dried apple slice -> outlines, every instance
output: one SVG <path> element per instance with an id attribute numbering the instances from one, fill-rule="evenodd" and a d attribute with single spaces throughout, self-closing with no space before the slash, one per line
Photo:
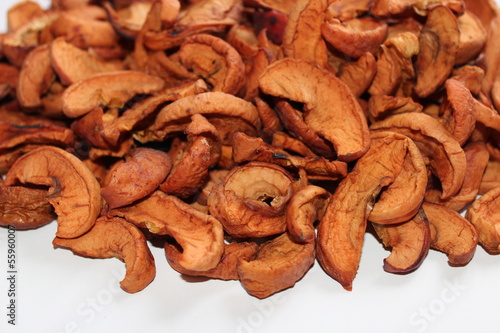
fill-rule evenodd
<path id="1" fill-rule="evenodd" d="M 340 183 L 330 200 L 325 213 L 318 226 L 317 237 L 317 259 L 327 274 L 334 278 L 347 290 L 352 290 L 352 284 L 358 270 L 367 222 L 367 216 L 374 201 L 382 188 L 391 184 L 401 171 L 406 153 L 407 139 L 403 139 L 402 136 L 388 133 L 386 137 L 373 140 L 369 149 L 356 163 L 353 170 Z"/>
<path id="2" fill-rule="evenodd" d="M 314 262 L 314 243 L 299 244 L 293 242 L 287 233 L 285 233 L 261 245 L 254 258 L 250 260 L 241 259 L 238 264 L 237 268 L 241 283 L 245 290 L 251 295 L 261 299 L 269 296 L 290 287 L 294 286 L 297 281 L 301 279 L 310 268 Z"/>
<path id="3" fill-rule="evenodd" d="M 304 103 L 304 121 L 310 128 L 334 146 L 339 160 L 348 162 L 357 159 L 365 153 L 369 144 L 369 135 L 367 122 L 362 109 L 347 85 L 331 73 L 310 62 L 285 58 L 271 64 L 260 79 L 260 88 L 264 93 L 298 102 Z M 331 99 L 339 102 L 334 104 L 330 103 Z"/>
<path id="4" fill-rule="evenodd" d="M 462 148 L 458 142 L 443 126 L 438 120 L 424 113 L 406 113 L 394 115 L 371 125 L 371 129 L 375 131 L 383 130 L 386 131 L 395 131 L 411 138 L 416 144 L 420 150 L 423 156 L 429 160 L 429 166 L 432 172 L 440 179 L 443 191 L 440 198 L 445 199 L 457 193 L 462 185 L 465 176 L 466 166 L 466 158 Z"/>
<path id="5" fill-rule="evenodd" d="M 463 149 L 466 156 L 466 160 L 467 166 L 463 184 L 459 191 L 454 195 L 449 198 L 444 200 L 439 198 L 441 191 L 437 189 L 429 189 L 425 196 L 425 200 L 433 203 L 437 203 L 455 211 L 460 211 L 475 199 L 479 191 L 481 185 L 488 178 L 485 169 L 487 168 L 489 157 L 488 151 L 484 143 L 479 141 L 471 141 L 465 145 Z"/>
<path id="6" fill-rule="evenodd" d="M 403 165 L 401 171 L 391 184 L 386 187 L 381 193 L 379 198 L 374 204 L 368 216 L 368 220 L 380 224 L 392 224 L 407 221 L 417 213 L 424 198 L 427 182 L 428 175 L 424 160 L 416 144 L 410 139 L 401 135 L 401 137 L 393 133 L 399 140 L 406 140 L 406 150 Z M 372 134 L 372 140 L 386 137 L 391 133 L 383 132 L 378 133 L 376 132 Z"/>
<path id="7" fill-rule="evenodd" d="M 282 46 L 283 52 L 286 57 L 316 62 L 320 66 L 326 68 L 328 63 L 327 47 L 321 32 L 321 26 L 324 21 L 324 16 L 329 2 L 325 0 L 298 0 L 293 7 L 291 11 L 283 33 L 283 39 Z"/>
<path id="8" fill-rule="evenodd" d="M 205 271 L 212 269 L 219 263 L 224 250 L 223 230 L 221 224 L 212 216 L 199 212 L 175 196 L 170 196 L 160 191 L 156 191 L 149 196 L 131 205 L 118 208 L 109 211 L 109 216 L 120 216 L 139 227 L 148 229 L 151 233 L 159 235 L 168 235 L 174 238 L 177 244 L 165 243 L 165 249 L 167 256 L 176 258 L 177 264 L 188 270 Z"/>
<path id="9" fill-rule="evenodd" d="M 22 186 L 6 186 L 0 185 L 0 226 L 13 226 L 16 230 L 33 229 L 43 226 L 55 220 L 56 216 L 53 208 L 46 197 L 47 191 L 40 189 L 30 188 Z"/>
<path id="10" fill-rule="evenodd" d="M 466 219 L 456 212 L 441 205 L 424 202 L 422 206 L 430 225 L 431 248 L 441 251 L 447 254 L 450 265 L 464 265 L 468 263 L 474 255 L 476 247 L 478 243 L 478 236 L 475 227 Z"/>
<path id="11" fill-rule="evenodd" d="M 98 258 L 108 258 L 115 257 L 125 262 L 126 268 L 126 274 L 124 278 L 120 283 L 121 288 L 128 293 L 135 293 L 141 291 L 151 283 L 155 277 L 156 273 L 156 269 L 153 256 L 146 242 L 144 234 L 135 226 L 120 218 L 115 217 L 111 218 L 99 217 L 90 231 L 83 235 L 77 238 L 67 239 L 57 237 L 52 241 L 55 248 L 66 248 L 71 250 L 76 254 L 87 257 Z"/>
<path id="12" fill-rule="evenodd" d="M 287 226 L 287 230 L 291 239 L 297 243 L 313 243 L 316 237 L 315 232 L 314 223 L 322 218 L 330 198 L 330 194 L 328 191 L 321 187 L 313 185 L 308 185 L 297 191 L 289 202 L 286 213 Z"/>
<path id="13" fill-rule="evenodd" d="M 388 33 L 388 25 L 384 21 L 380 21 L 370 17 L 363 17 L 361 18 L 355 18 L 345 21 L 341 21 L 337 19 L 331 19 L 324 22 L 321 27 L 322 35 L 324 39 L 338 50 L 348 56 L 356 59 L 361 57 L 367 52 L 377 54 L 380 46 L 386 38 Z"/>
<path id="14" fill-rule="evenodd" d="M 474 130 L 476 121 L 476 114 L 474 106 L 474 99 L 469 89 L 460 81 L 451 78 L 446 80 L 445 84 L 446 92 L 446 99 L 441 106 L 440 113 L 441 114 L 440 119 L 445 128 L 454 136 L 461 146 L 464 145 Z"/>
<path id="15" fill-rule="evenodd" d="M 41 97 L 48 89 L 54 78 L 54 74 L 50 62 L 50 52 L 49 45 L 44 44 L 35 48 L 35 49 L 28 54 L 21 68 L 17 90 L 17 97 L 21 106 L 28 109 L 34 109 L 42 106 L 42 101 Z"/>
<path id="16" fill-rule="evenodd" d="M 350 62 L 341 67 L 338 77 L 348 86 L 356 97 L 360 97 L 369 87 L 375 77 L 377 69 L 377 65 L 375 57 L 372 53 L 368 52 L 362 55 L 354 62 Z"/>
<path id="17" fill-rule="evenodd" d="M 420 97 L 427 97 L 438 89 L 444 82 L 452 72 L 460 42 L 460 32 L 457 18 L 453 12 L 447 7 L 443 5 L 438 5 L 428 9 L 427 20 L 421 32 L 419 39 L 420 50 L 415 64 L 417 75 L 417 81 L 414 89 L 416 94 Z"/>
<path id="18" fill-rule="evenodd" d="M 233 160 L 238 163 L 250 161 L 258 161 L 272 163 L 276 164 L 293 171 L 304 170 L 309 179 L 335 180 L 347 176 L 347 163 L 339 161 L 331 161 L 322 157 L 315 156 L 303 157 L 291 155 L 286 151 L 265 143 L 263 139 L 250 137 L 238 131 L 233 138 Z"/>
<path id="19" fill-rule="evenodd" d="M 191 196 L 201 189 L 208 176 L 209 170 L 215 166 L 219 160 L 221 153 L 221 144 L 219 134 L 213 125 L 208 122 L 206 118 L 199 114 L 194 114 L 191 122 L 184 131 L 188 138 L 187 147 L 173 157 L 173 167 L 165 181 L 160 184 L 159 189 L 165 192 L 183 198 Z"/>
<path id="20" fill-rule="evenodd" d="M 144 148 L 135 148 L 128 153 L 123 162 L 113 169 L 107 177 L 109 179 L 101 190 L 101 194 L 107 203 L 110 209 L 130 204 L 150 194 L 157 189 L 159 185 L 163 182 L 171 170 L 172 164 L 171 158 L 164 152 L 158 150 L 142 147 Z"/>
<path id="21" fill-rule="evenodd" d="M 239 131 L 252 135 L 256 135 L 261 126 L 260 118 L 255 106 L 251 103 L 230 94 L 219 92 L 207 92 L 181 98 L 171 103 L 160 110 L 153 124 L 144 130 L 136 133 L 134 137 L 141 142 L 155 140 L 162 141 L 170 134 L 182 132 L 188 125 L 193 114 L 201 114 L 206 118 L 215 126 L 220 135 L 223 144 L 230 144 L 232 140 L 232 136 Z"/>
<path id="22" fill-rule="evenodd" d="M 476 58 L 482 50 L 486 42 L 487 33 L 480 20 L 476 15 L 469 10 L 466 9 L 463 14 L 458 17 L 458 25 L 460 33 L 460 43 L 457 52 L 455 62 L 456 65 L 464 64 Z"/>
<path id="23" fill-rule="evenodd" d="M 18 183 L 25 184 L 34 184 L 48 186 L 49 190 L 47 198 L 53 206 L 58 217 L 58 225 L 56 236 L 62 238 L 75 238 L 85 233 L 94 225 L 95 221 L 101 210 L 101 204 L 100 185 L 90 170 L 74 155 L 59 148 L 48 146 L 43 146 L 20 157 L 9 170 L 5 179 L 5 185 L 10 186 Z"/>
<path id="24" fill-rule="evenodd" d="M 50 45 L 50 54 L 51 64 L 54 70 L 57 74 L 63 85 L 68 85 L 87 78 L 95 74 L 106 72 L 120 71 L 124 69 L 124 65 L 120 62 L 116 61 L 110 62 L 106 62 L 84 50 L 81 49 L 67 42 L 62 36 L 54 40 Z"/>
<path id="25" fill-rule="evenodd" d="M 73 132 L 69 129 L 64 127 L 55 125 L 48 123 L 39 123 L 31 125 L 15 125 L 8 122 L 0 121 L 0 150 L 12 148 L 21 145 L 35 144 L 44 145 L 42 144 L 64 147 L 68 147 L 72 146 L 75 140 Z"/>
<path id="26" fill-rule="evenodd" d="M 222 39 L 218 37 L 206 34 L 198 34 L 187 38 L 182 44 L 179 51 L 176 55 L 180 61 L 187 69 L 192 70 L 199 76 L 206 80 L 212 87 L 212 91 L 220 91 L 235 95 L 241 90 L 245 83 L 245 66 L 240 55 L 232 46 Z"/>
<path id="27" fill-rule="evenodd" d="M 126 102 L 138 94 L 151 94 L 162 89 L 164 85 L 164 81 L 161 78 L 148 75 L 144 73 L 132 71 L 116 71 L 118 72 L 96 74 L 81 81 L 74 83 L 65 90 L 63 96 L 63 112 L 67 117 L 74 118 L 81 116 L 100 106 L 105 106 L 115 108 L 122 108 Z"/>
<path id="28" fill-rule="evenodd" d="M 411 219 L 403 223 L 392 225 L 381 225 L 373 224 L 375 231 L 382 241 L 384 246 L 392 248 L 391 253 L 384 261 L 384 270 L 391 273 L 408 273 L 418 268 L 421 264 L 427 255 L 430 247 L 430 232 L 429 223 L 424 213 L 421 211 Z"/>
<path id="29" fill-rule="evenodd" d="M 220 221 L 229 235 L 240 238 L 253 237 L 262 237 L 279 234 L 286 230 L 286 207 L 294 192 L 293 184 L 294 178 L 290 173 L 278 165 L 262 162 L 251 162 L 234 168 L 225 176 L 222 183 L 215 184 L 212 188 L 207 202 L 210 214 Z"/>
<path id="30" fill-rule="evenodd" d="M 188 270 L 177 263 L 178 256 L 179 252 L 167 252 L 167 258 L 168 262 L 175 270 L 184 275 L 191 276 L 200 276 L 223 280 L 239 280 L 239 276 L 237 270 L 238 262 L 241 260 L 251 260 L 255 255 L 259 247 L 255 242 L 234 242 L 229 244 L 225 244 L 223 253 L 220 261 L 216 267 L 206 271 L 198 271 Z"/>
<path id="31" fill-rule="evenodd" d="M 478 234 L 478 242 L 484 247 L 486 251 L 493 253 L 500 253 L 500 234 L 498 225 L 500 208 L 500 187 L 497 187 L 487 192 L 473 202 L 467 211 L 465 216 L 474 226 Z"/>

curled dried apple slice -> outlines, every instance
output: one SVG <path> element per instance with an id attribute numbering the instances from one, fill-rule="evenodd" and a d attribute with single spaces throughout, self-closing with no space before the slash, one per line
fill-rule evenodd
<path id="1" fill-rule="evenodd" d="M 465 216 L 474 226 L 477 231 L 479 243 L 489 252 L 494 253 L 500 253 L 500 234 L 498 226 L 500 207 L 500 187 L 497 187 L 487 192 L 473 202 L 467 211 Z"/>
<path id="2" fill-rule="evenodd" d="M 130 204 L 150 194 L 157 189 L 167 176 L 171 169 L 172 165 L 171 158 L 164 152 L 149 148 L 142 147 L 131 150 L 125 157 L 124 161 L 112 169 L 107 177 L 106 184 L 101 190 L 101 194 L 107 203 L 110 209 Z"/>
<path id="3" fill-rule="evenodd" d="M 445 199 L 457 193 L 462 185 L 465 176 L 466 164 L 465 154 L 462 148 L 458 142 L 444 127 L 438 120 L 424 113 L 406 113 L 394 115 L 371 125 L 371 129 L 375 131 L 383 130 L 397 132 L 409 137 L 415 142 L 423 156 L 430 161 L 428 163 L 431 170 L 440 180 L 443 191 L 440 198 Z"/>
<path id="4" fill-rule="evenodd" d="M 466 156 L 466 160 L 467 166 L 463 184 L 459 191 L 454 195 L 444 200 L 439 198 L 441 191 L 438 189 L 428 189 L 425 197 L 426 201 L 439 204 L 455 211 L 460 211 L 475 199 L 483 182 L 487 181 L 488 177 L 485 171 L 487 167 L 489 158 L 489 154 L 485 144 L 479 141 L 471 141 L 465 145 L 463 149 Z"/>
<path id="5" fill-rule="evenodd" d="M 252 162 L 232 168 L 221 183 L 215 184 L 208 197 L 208 207 L 211 215 L 219 220 L 227 233 L 234 237 L 242 238 L 251 237 L 261 237 L 279 234 L 286 230 L 286 207 L 294 192 L 293 184 L 295 180 L 290 173 L 278 165 L 262 162 Z"/>
<path id="6" fill-rule="evenodd" d="M 424 25 L 419 38 L 420 52 L 418 53 L 415 65 L 417 74 L 417 81 L 414 89 L 416 94 L 420 97 L 426 97 L 436 91 L 452 72 L 460 42 L 460 32 L 457 18 L 453 12 L 447 7 L 443 5 L 438 5 L 429 9 L 426 23 Z"/>
<path id="7" fill-rule="evenodd" d="M 89 232 L 76 238 L 69 239 L 65 239 L 57 237 L 53 240 L 54 247 L 71 249 L 75 254 L 87 257 L 98 258 L 108 258 L 115 257 L 125 262 L 126 268 L 126 273 L 124 278 L 120 283 L 121 288 L 129 293 L 135 293 L 141 291 L 151 283 L 155 277 L 156 273 L 156 269 L 153 256 L 149 249 L 144 235 L 137 227 L 121 218 L 115 217 L 111 218 L 99 217 L 95 224 Z"/>
<path id="8" fill-rule="evenodd" d="M 380 21 L 370 17 L 363 17 L 361 18 L 354 18 L 349 20 L 343 21 L 336 19 L 331 19 L 323 23 L 321 27 L 322 35 L 328 43 L 332 45 L 338 50 L 350 57 L 357 59 L 367 52 L 377 54 L 380 46 L 386 38 L 388 33 L 388 25 L 384 21 Z"/>
<path id="9" fill-rule="evenodd" d="M 261 126 L 260 118 L 255 106 L 251 103 L 233 95 L 221 92 L 208 92 L 195 95 L 186 96 L 175 101 L 169 104 L 160 110 L 153 124 L 142 131 L 139 131 L 134 137 L 141 141 L 164 140 L 168 135 L 184 131 L 190 121 L 191 116 L 195 114 L 202 114 L 211 123 L 215 126 L 220 135 L 223 144 L 230 144 L 232 140 L 232 136 L 239 131 L 244 132 L 250 135 L 256 135 Z"/>
<path id="10" fill-rule="evenodd" d="M 38 228 L 51 222 L 56 218 L 53 208 L 46 197 L 47 191 L 40 189 L 31 188 L 22 186 L 6 186 L 0 185 L 0 226 L 11 226 L 18 230 Z"/>
<path id="11" fill-rule="evenodd" d="M 225 244 L 223 253 L 220 261 L 215 268 L 205 271 L 198 271 L 188 270 L 177 263 L 178 256 L 179 252 L 167 252 L 167 259 L 170 265 L 177 271 L 182 274 L 189 276 L 200 276 L 224 280 L 239 280 L 239 276 L 237 270 L 237 265 L 240 260 L 251 260 L 255 255 L 259 247 L 255 242 L 234 242 L 229 244 Z"/>
<path id="12" fill-rule="evenodd" d="M 220 260 L 224 250 L 223 230 L 221 224 L 214 217 L 198 211 L 176 197 L 168 195 L 160 191 L 156 191 L 147 197 L 131 205 L 118 208 L 109 211 L 109 216 L 120 216 L 139 227 L 148 229 L 151 233 L 159 235 L 169 235 L 175 239 L 176 244 L 165 243 L 165 250 L 168 256 L 175 256 L 177 264 L 188 270 L 205 271 L 215 268 Z"/>
<path id="13" fill-rule="evenodd" d="M 413 271 L 419 267 L 427 255 L 430 247 L 430 234 L 429 223 L 422 210 L 411 219 L 403 223 L 391 225 L 381 225 L 373 224 L 375 231 L 382 241 L 384 246 L 392 248 L 391 254 L 384 260 L 384 270 L 393 273 L 407 273 Z"/>
<path id="14" fill-rule="evenodd" d="M 398 135 L 388 133 L 386 137 L 382 137 L 372 141 L 370 148 L 356 163 L 353 170 L 340 183 L 330 200 L 325 213 L 318 226 L 317 237 L 317 259 L 327 274 L 335 279 L 347 290 L 352 290 L 352 284 L 358 270 L 367 222 L 367 216 L 374 201 L 382 188 L 391 184 L 401 171 L 406 153 L 407 140 L 403 139 Z"/>
<path id="15" fill-rule="evenodd" d="M 299 244 L 293 242 L 286 232 L 260 246 L 254 258 L 249 260 L 241 259 L 238 264 L 237 269 L 241 283 L 245 290 L 251 295 L 261 299 L 293 286 L 310 268 L 314 261 L 314 243 Z"/>
<path id="16" fill-rule="evenodd" d="M 115 108 L 122 108 L 126 102 L 138 94 L 150 94 L 160 90 L 164 87 L 164 82 L 161 78 L 134 71 L 127 71 L 104 73 L 96 74 L 83 80 L 70 85 L 64 92 L 62 101 L 63 105 L 63 112 L 67 117 L 74 118 L 81 116 L 100 106 L 105 106 Z"/>
<path id="17" fill-rule="evenodd" d="M 297 191 L 289 202 L 286 213 L 287 229 L 290 237 L 294 242 L 301 243 L 309 243 L 314 242 L 316 236 L 315 233 L 314 223 L 322 218 L 330 198 L 330 193 L 321 187 L 313 185 L 308 185 Z"/>
<path id="18" fill-rule="evenodd" d="M 390 185 L 387 186 L 381 193 L 379 198 L 374 204 L 368 216 L 368 220 L 380 224 L 392 224 L 409 220 L 413 216 L 417 213 L 424 198 L 427 182 L 428 175 L 424 160 L 416 144 L 409 138 L 401 135 L 401 137 L 394 133 L 393 135 L 406 142 L 406 150 L 403 165 L 401 171 Z M 383 138 L 390 134 L 386 132 L 372 133 L 372 139 Z"/>
<path id="19" fill-rule="evenodd" d="M 57 74 L 63 85 L 68 85 L 87 78 L 95 74 L 105 72 L 109 72 L 123 70 L 124 66 L 121 62 L 116 61 L 110 62 L 106 62 L 84 50 L 81 49 L 66 41 L 63 36 L 54 40 L 50 45 L 50 57 L 52 67 Z"/>
<path id="20" fill-rule="evenodd" d="M 422 206 L 430 225 L 430 229 L 431 247 L 447 254 L 449 263 L 453 265 L 465 265 L 471 260 L 475 252 L 476 247 L 478 243 L 478 236 L 475 227 L 466 219 L 456 212 L 441 205 L 424 202 Z"/>
<path id="21" fill-rule="evenodd" d="M 322 36 L 321 29 L 328 4 L 327 0 L 297 0 L 288 16 L 288 20 L 283 33 L 282 49 L 285 56 L 292 58 L 316 62 L 318 65 L 326 68 L 328 63 L 328 56 L 326 44 Z"/>
<path id="22" fill-rule="evenodd" d="M 81 160 L 70 153 L 58 148 L 50 146 L 43 146 L 20 157 L 9 170 L 5 179 L 5 186 L 13 185 L 18 183 L 43 185 L 49 187 L 48 200 L 53 206 L 58 217 L 58 225 L 56 236 L 63 238 L 75 238 L 85 233 L 94 225 L 95 221 L 101 210 L 101 204 L 100 185 L 92 173 Z"/>
<path id="23" fill-rule="evenodd" d="M 369 144 L 369 133 L 366 118 L 357 100 L 348 87 L 332 73 L 325 70 L 310 62 L 285 58 L 271 64 L 260 78 L 260 87 L 263 92 L 270 95 L 287 99 L 297 102 L 304 103 L 304 121 L 310 128 L 334 146 L 339 160 L 348 162 L 357 159 L 365 153 Z M 332 99 L 338 102 L 332 105 Z"/>
<path id="24" fill-rule="evenodd" d="M 245 66 L 240 55 L 229 43 L 218 37 L 206 34 L 197 34 L 187 38 L 182 44 L 178 53 L 175 55 L 186 68 L 192 70 L 199 76 L 206 80 L 212 87 L 212 91 L 220 91 L 235 95 L 241 90 L 245 83 Z"/>

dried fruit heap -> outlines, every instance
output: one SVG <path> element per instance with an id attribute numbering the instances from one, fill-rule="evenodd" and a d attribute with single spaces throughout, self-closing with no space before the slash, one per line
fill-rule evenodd
<path id="1" fill-rule="evenodd" d="M 148 242 L 163 243 L 167 262 L 181 274 L 240 281 L 248 293 L 261 299 L 295 285 L 317 260 L 325 272 L 350 291 L 358 269 L 365 233 L 371 230 L 392 253 L 383 261 L 386 272 L 407 273 L 418 268 L 431 248 L 445 253 L 451 265 L 467 265 L 479 244 L 490 253 L 500 253 L 499 213 L 500 197 L 500 34 L 498 10 L 492 0 L 443 0 L 439 1 L 399 0 L 297 0 L 293 1 L 251 0 L 191 0 L 119 1 L 57 0 L 47 10 L 28 0 L 12 7 L 8 13 L 8 32 L 0 36 L 0 199 L 0 225 L 32 230 L 57 219 L 58 226 L 53 245 L 84 256 L 99 258 L 116 257 L 124 261 L 128 270 L 120 286 L 129 293 L 139 292 L 155 279 L 156 266 Z"/>

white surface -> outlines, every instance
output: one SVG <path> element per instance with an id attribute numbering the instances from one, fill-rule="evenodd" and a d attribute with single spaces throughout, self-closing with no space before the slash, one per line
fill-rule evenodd
<path id="1" fill-rule="evenodd" d="M 57 226 L 53 223 L 38 230 L 17 232 L 17 310 L 16 326 L 7 324 L 7 230 L 0 227 L 0 332 L 48 332 L 52 333 L 75 332 L 107 333 L 114 332 L 274 332 L 433 332 L 499 332 L 498 317 L 500 310 L 500 257 L 488 255 L 479 247 L 474 258 L 467 266 L 459 268 L 450 267 L 444 254 L 431 250 L 421 267 L 411 274 L 402 276 L 383 272 L 382 261 L 388 254 L 371 234 L 367 234 L 359 271 L 352 292 L 344 291 L 338 283 L 325 274 L 317 263 L 295 287 L 261 301 L 248 295 L 237 281 L 228 282 L 218 281 L 188 282 L 169 267 L 161 248 L 152 248 L 158 269 L 156 279 L 143 291 L 132 296 L 120 290 L 118 283 L 124 275 L 124 264 L 115 259 L 93 260 L 75 256 L 69 251 L 60 249 L 54 250 L 51 243 Z M 0 13 L 4 13 L 13 1 L 0 0 Z M 0 19 L 1 27 L 5 27 L 5 14 Z"/>

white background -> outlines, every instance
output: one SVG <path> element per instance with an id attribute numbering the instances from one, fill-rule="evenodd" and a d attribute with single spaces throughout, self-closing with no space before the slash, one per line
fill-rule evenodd
<path id="1" fill-rule="evenodd" d="M 38 230 L 17 232 L 17 310 L 16 326 L 7 325 L 7 230 L 0 228 L 0 332 L 90 332 L 94 333 L 163 331 L 168 332 L 304 332 L 308 331 L 327 332 L 498 332 L 500 308 L 500 257 L 489 255 L 479 246 L 474 258 L 467 266 L 458 268 L 450 267 L 444 254 L 431 250 L 419 270 L 407 275 L 395 275 L 382 271 L 382 261 L 388 254 L 370 233 L 366 235 L 361 263 L 352 293 L 343 290 L 338 283 L 325 274 L 317 263 L 295 287 L 261 301 L 248 295 L 237 281 L 186 281 L 167 264 L 162 248 L 152 248 L 157 264 L 157 277 L 143 292 L 131 295 L 120 290 L 118 284 L 124 275 L 124 264 L 116 259 L 95 260 L 74 256 L 70 251 L 53 248 L 51 243 L 56 229 L 55 222 Z M 5 12 L 14 0 L 0 0 L 0 29 L 5 30 Z M 50 1 L 39 1 L 46 7 Z"/>

